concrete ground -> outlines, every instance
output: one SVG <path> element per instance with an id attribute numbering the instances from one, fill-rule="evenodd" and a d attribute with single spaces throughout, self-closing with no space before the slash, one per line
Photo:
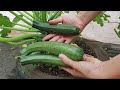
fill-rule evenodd
<path id="1" fill-rule="evenodd" d="M 120 22 L 120 18 L 119 20 L 120 15 L 120 11 L 110 11 L 105 14 L 107 14 L 111 16 L 109 19 L 109 23 L 107 22 L 106 21 L 103 27 L 102 27 L 99 25 L 93 22 L 92 22 L 87 26 L 86 27 L 83 32 L 82 34 L 83 36 L 84 37 L 88 39 L 90 39 L 102 42 L 109 43 L 120 44 L 120 39 L 116 34 L 114 31 L 114 28 L 116 28 Z"/>
<path id="2" fill-rule="evenodd" d="M 107 13 L 112 16 L 109 20 L 110 20 L 110 23 L 105 23 L 105 26 L 104 27 L 100 27 L 100 26 L 93 22 L 92 22 L 87 26 L 82 34 L 85 38 L 99 41 L 103 42 L 108 43 L 120 44 L 120 37 L 119 39 L 113 30 L 117 25 L 119 22 L 120 24 L 120 19 L 117 18 L 120 16 L 120 11 L 110 11 L 108 12 Z M 6 44 L 0 42 L 0 79 L 5 79 L 16 78 L 15 75 L 15 67 L 16 63 L 15 62 L 15 58 L 18 54 L 19 52 L 16 50 L 11 50 L 12 46 L 10 46 Z M 13 18 L 13 16 L 6 11 L 0 11 L 0 13 L 5 14 L 3 15 L 7 15 L 11 17 L 12 20 Z"/>
<path id="3" fill-rule="evenodd" d="M 16 60 L 15 59 L 16 56 L 19 55 L 19 51 L 18 48 L 12 50 L 13 46 L 7 45 L 9 44 L 1 43 L 0 41 L 0 79 L 10 79 L 14 78 L 15 79 L 16 78 L 15 73 Z"/>

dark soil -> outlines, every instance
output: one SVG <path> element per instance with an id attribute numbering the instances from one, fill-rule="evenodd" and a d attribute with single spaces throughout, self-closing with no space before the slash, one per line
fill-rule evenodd
<path id="1" fill-rule="evenodd" d="M 56 66 L 53 67 L 53 66 L 46 64 L 40 64 L 39 68 L 38 69 L 43 72 L 51 75 L 63 77 L 67 77 L 72 76 L 70 74 Z"/>
<path id="2" fill-rule="evenodd" d="M 70 74 L 65 71 L 60 69 L 59 67 L 46 64 L 40 64 L 40 67 L 39 65 L 38 69 L 43 72 L 51 75 L 63 77 L 67 77 L 72 76 Z M 78 42 L 76 39 L 75 44 L 76 44 L 85 51 L 83 52 L 90 55 L 91 55 L 95 57 L 96 57 L 96 56 L 92 49 L 90 49 L 87 45 L 86 47 L 86 43 L 85 45 L 82 41 L 79 40 Z"/>
<path id="3" fill-rule="evenodd" d="M 96 57 L 95 53 L 89 46 L 82 42 L 82 40 L 76 40 L 75 44 L 76 44 L 81 48 L 82 48 L 85 54 L 88 54 L 93 56 Z"/>

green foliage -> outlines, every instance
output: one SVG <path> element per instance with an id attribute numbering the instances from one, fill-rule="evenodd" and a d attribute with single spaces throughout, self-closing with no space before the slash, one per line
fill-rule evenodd
<path id="1" fill-rule="evenodd" d="M 117 27 L 117 28 L 114 29 L 115 32 L 120 39 L 120 22 Z M 120 17 L 119 18 L 120 20 Z"/>
<path id="2" fill-rule="evenodd" d="M 117 28 L 118 29 L 120 30 L 120 22 Z"/>
<path id="3" fill-rule="evenodd" d="M 5 26 L 12 27 L 12 24 L 10 20 L 7 16 L 2 16 L 4 15 L 0 14 L 0 26 Z M 1 37 L 5 37 L 9 34 L 8 33 L 12 32 L 8 29 L 2 29 L 1 33 Z"/>
<path id="4" fill-rule="evenodd" d="M 110 16 L 106 14 L 104 13 L 106 12 L 102 12 L 101 14 L 94 18 L 96 19 L 92 20 L 98 24 L 100 24 L 101 27 L 104 26 L 104 22 L 107 21 L 108 21 L 108 19 Z"/>
<path id="5" fill-rule="evenodd" d="M 0 26 L 5 27 L 11 27 L 11 28 L 15 26 L 15 23 L 17 23 L 21 20 L 17 17 L 15 17 L 12 22 L 10 21 L 9 17 L 5 16 L 4 17 L 1 13 L 0 16 Z M 1 37 L 6 37 L 8 34 L 9 33 L 12 31 L 8 28 L 5 28 L 1 30 Z M 22 17 L 21 14 L 20 16 Z"/>
<path id="6" fill-rule="evenodd" d="M 34 20 L 38 21 L 47 22 L 50 20 L 54 19 L 60 16 L 61 16 L 62 12 L 63 11 L 32 11 Z"/>

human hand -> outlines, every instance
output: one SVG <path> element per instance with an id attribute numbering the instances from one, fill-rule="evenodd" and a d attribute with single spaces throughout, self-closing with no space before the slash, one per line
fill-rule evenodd
<path id="1" fill-rule="evenodd" d="M 49 21 L 49 24 L 54 25 L 60 23 L 72 25 L 79 27 L 82 31 L 85 26 L 83 22 L 82 23 L 82 19 L 81 21 L 79 17 L 77 14 L 78 13 L 71 13 L 67 14 L 68 13 L 64 14 L 60 17 L 56 19 Z M 62 42 L 69 43 L 74 39 L 78 37 L 78 35 L 74 36 L 66 36 L 54 34 L 50 34 L 46 36 L 41 40 L 46 41 L 46 40 L 53 41 Z"/>
<path id="2" fill-rule="evenodd" d="M 101 65 L 103 62 L 99 60 L 96 58 L 95 58 L 92 56 L 85 54 L 83 57 L 83 61 L 78 61 L 80 62 L 74 61 L 70 59 L 66 56 L 62 54 L 60 54 L 59 57 L 64 63 L 72 67 L 70 68 L 62 67 L 63 69 L 72 75 L 76 77 L 85 78 L 90 78 L 94 79 L 105 78 L 103 73 L 100 72 L 103 71 L 99 69 L 101 69 Z"/>

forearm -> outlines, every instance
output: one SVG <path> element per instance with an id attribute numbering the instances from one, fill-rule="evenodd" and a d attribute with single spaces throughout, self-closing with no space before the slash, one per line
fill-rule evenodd
<path id="1" fill-rule="evenodd" d="M 105 75 L 105 77 L 107 77 L 107 78 L 120 78 L 120 54 L 114 57 L 112 59 L 109 60 L 104 62 L 103 62 L 103 64 L 100 66 L 101 68 L 99 69 L 101 71 L 101 74 Z M 104 77 L 104 76 L 103 76 Z"/>
<path id="2" fill-rule="evenodd" d="M 84 27 L 89 23 L 98 15 L 102 12 L 100 11 L 80 11 L 78 14 L 78 15 L 84 26 Z"/>

